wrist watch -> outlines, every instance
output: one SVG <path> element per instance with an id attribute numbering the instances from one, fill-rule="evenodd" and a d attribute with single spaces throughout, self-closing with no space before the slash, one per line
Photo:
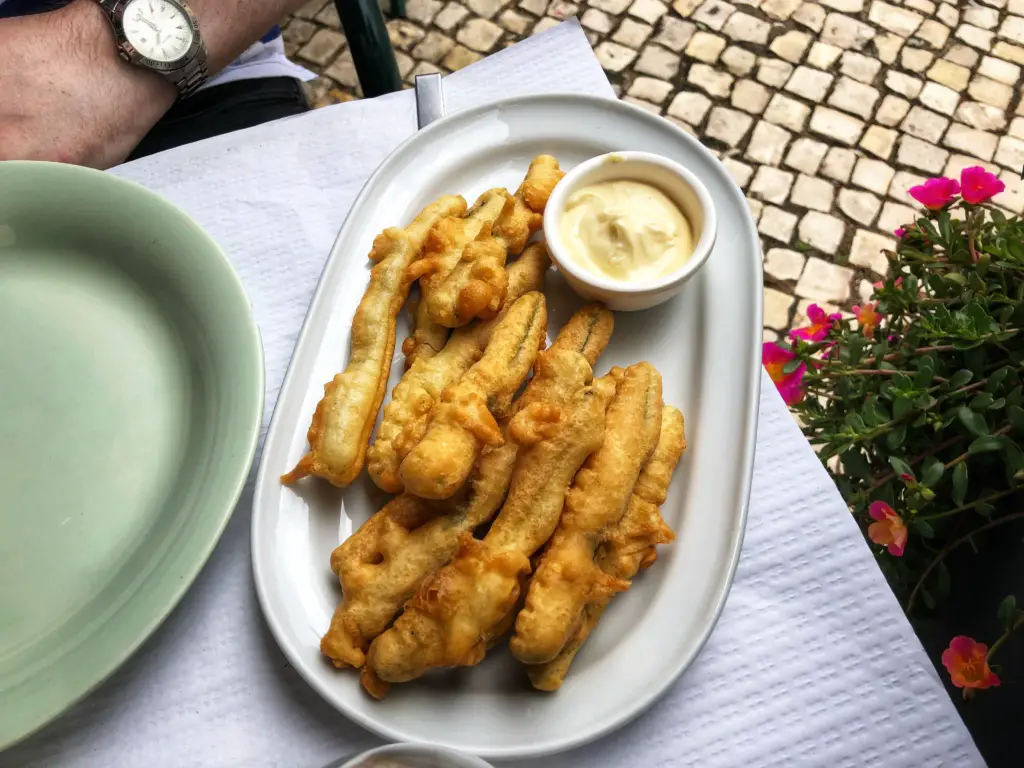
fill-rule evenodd
<path id="1" fill-rule="evenodd" d="M 128 62 L 154 71 L 171 81 L 177 87 L 180 98 L 194 94 L 208 77 L 207 50 L 200 36 L 197 19 L 189 7 L 180 0 L 95 0 L 105 13 L 113 28 L 120 57 Z"/>

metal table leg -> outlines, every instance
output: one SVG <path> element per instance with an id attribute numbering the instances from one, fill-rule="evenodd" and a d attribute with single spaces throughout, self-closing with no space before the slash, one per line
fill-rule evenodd
<path id="1" fill-rule="evenodd" d="M 373 97 L 400 90 L 402 82 L 378 0 L 335 0 L 335 4 L 351 53 L 364 96 Z"/>

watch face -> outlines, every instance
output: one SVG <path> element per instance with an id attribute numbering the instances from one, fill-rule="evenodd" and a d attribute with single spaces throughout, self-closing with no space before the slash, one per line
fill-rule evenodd
<path id="1" fill-rule="evenodd" d="M 188 50 L 193 40 L 194 33 L 190 20 L 182 9 L 166 0 L 131 0 L 125 8 L 122 21 L 125 37 L 142 56 L 161 62 L 171 62 L 181 58 Z"/>

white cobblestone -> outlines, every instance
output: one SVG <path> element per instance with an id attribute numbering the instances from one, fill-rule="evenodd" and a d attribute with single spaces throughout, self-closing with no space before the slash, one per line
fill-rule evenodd
<path id="1" fill-rule="evenodd" d="M 825 70 L 829 69 L 838 59 L 844 50 L 837 46 L 821 42 L 814 42 L 808 55 L 807 60 L 808 64 L 818 69 Z"/>
<path id="2" fill-rule="evenodd" d="M 758 163 L 774 166 L 778 166 L 783 158 L 786 147 L 791 137 L 789 132 L 784 129 L 760 119 L 755 127 L 745 154 L 747 158 Z"/>
<path id="3" fill-rule="evenodd" d="M 877 215 L 881 206 L 881 201 L 873 195 L 867 192 L 845 188 L 840 190 L 838 197 L 838 207 L 846 215 L 855 221 L 865 226 L 870 226 Z"/>
<path id="4" fill-rule="evenodd" d="M 888 260 L 883 251 L 888 250 L 894 250 L 896 246 L 895 238 L 860 229 L 855 233 L 849 255 L 849 262 L 853 265 L 869 269 L 878 275 L 884 277 L 888 271 Z"/>
<path id="5" fill-rule="evenodd" d="M 661 20 L 659 32 L 654 36 L 653 41 L 677 53 L 682 51 L 688 43 L 697 28 L 694 24 L 667 15 Z"/>
<path id="6" fill-rule="evenodd" d="M 783 86 L 787 81 L 793 71 L 792 65 L 780 59 L 762 57 L 758 63 L 757 79 L 761 82 L 767 85 L 778 88 Z"/>
<path id="7" fill-rule="evenodd" d="M 792 308 L 795 302 L 794 297 L 773 288 L 765 287 L 763 294 L 763 322 L 766 327 L 781 331 L 787 329 Z"/>
<path id="8" fill-rule="evenodd" d="M 731 158 L 726 157 L 721 161 L 736 183 L 741 189 L 745 189 L 753 176 L 754 170 L 751 166 Z"/>
<path id="9" fill-rule="evenodd" d="M 729 94 L 734 78 L 727 73 L 718 71 L 705 64 L 694 64 L 689 67 L 688 82 L 704 90 L 713 97 L 724 98 Z"/>
<path id="10" fill-rule="evenodd" d="M 794 178 L 793 174 L 767 165 L 762 165 L 757 170 L 752 181 L 749 192 L 756 197 L 768 202 L 781 205 L 786 201 Z"/>
<path id="11" fill-rule="evenodd" d="M 858 20 L 839 13 L 829 13 L 825 19 L 820 38 L 823 42 L 833 44 L 845 49 L 861 50 L 877 35 L 876 29 Z"/>
<path id="12" fill-rule="evenodd" d="M 926 83 L 919 96 L 920 102 L 931 109 L 946 115 L 952 115 L 959 102 L 959 94 L 954 90 L 934 82 Z"/>
<path id="13" fill-rule="evenodd" d="M 918 210 L 902 204 L 888 201 L 884 203 L 877 225 L 877 229 L 886 233 L 891 233 L 896 229 L 915 222 L 918 216 Z"/>
<path id="14" fill-rule="evenodd" d="M 668 109 L 668 114 L 684 121 L 692 125 L 699 125 L 713 103 L 702 93 L 684 90 L 678 93 L 673 99 Z"/>
<path id="15" fill-rule="evenodd" d="M 734 107 L 756 115 L 763 113 L 770 97 L 768 89 L 753 80 L 741 79 L 735 84 L 731 97 L 731 103 Z"/>
<path id="16" fill-rule="evenodd" d="M 842 56 L 840 67 L 840 72 L 844 75 L 862 83 L 871 84 L 881 69 L 882 63 L 878 60 L 854 51 L 845 51 Z"/>
<path id="17" fill-rule="evenodd" d="M 1001 59 L 986 55 L 983 59 L 978 71 L 982 75 L 1011 86 L 1017 85 L 1021 79 L 1021 70 L 1020 66 L 1008 62 Z"/>
<path id="18" fill-rule="evenodd" d="M 943 141 L 943 145 L 952 149 L 958 150 L 986 161 L 992 160 L 995 153 L 998 139 L 996 135 L 955 123 L 950 126 Z"/>
<path id="19" fill-rule="evenodd" d="M 832 75 L 804 66 L 798 66 L 785 84 L 785 90 L 796 94 L 814 102 L 819 102 L 824 98 L 834 79 Z"/>
<path id="20" fill-rule="evenodd" d="M 781 58 L 794 64 L 799 63 L 811 42 L 811 35 L 797 30 L 791 30 L 773 39 L 769 49 Z"/>
<path id="21" fill-rule="evenodd" d="M 828 149 L 827 144 L 808 138 L 802 137 L 795 140 L 785 158 L 784 165 L 809 175 L 815 175 L 820 167 Z M 1022 118 L 1022 124 L 1024 124 L 1024 118 Z"/>
<path id="22" fill-rule="evenodd" d="M 1024 168 L 1024 141 L 1010 136 L 1004 136 L 999 140 L 997 150 L 994 157 L 995 162 L 1019 173 L 1021 168 Z"/>
<path id="23" fill-rule="evenodd" d="M 885 84 L 888 89 L 909 99 L 915 99 L 921 91 L 923 84 L 921 80 L 902 73 L 890 70 L 886 73 Z"/>
<path id="24" fill-rule="evenodd" d="M 888 189 L 894 175 L 893 169 L 886 163 L 869 158 L 861 157 L 857 161 L 852 177 L 852 183 L 856 186 L 863 188 L 884 196 Z"/>
<path id="25" fill-rule="evenodd" d="M 798 220 L 796 216 L 780 208 L 768 205 L 764 207 L 758 222 L 758 230 L 761 234 L 787 244 L 791 239 L 795 230 Z"/>
<path id="26" fill-rule="evenodd" d="M 824 212 L 828 212 L 831 208 L 834 196 L 834 188 L 831 183 L 823 179 L 812 176 L 800 174 L 793 185 L 790 200 L 792 204 L 805 208 Z"/>
<path id="27" fill-rule="evenodd" d="M 870 125 L 861 140 L 859 146 L 867 152 L 883 159 L 887 159 L 892 155 L 898 135 L 897 131 L 876 125 Z"/>
<path id="28" fill-rule="evenodd" d="M 827 107 L 818 106 L 814 109 L 810 122 L 810 131 L 850 146 L 856 145 L 864 129 L 864 123 L 857 119 Z"/>
<path id="29" fill-rule="evenodd" d="M 619 27 L 612 36 L 613 41 L 634 49 L 638 49 L 645 43 L 652 33 L 653 29 L 650 25 L 637 22 L 628 18 L 623 20 Z"/>
<path id="30" fill-rule="evenodd" d="M 692 19 L 697 22 L 704 25 L 713 30 L 720 31 L 728 19 L 735 11 L 735 6 L 720 0 L 709 0 L 702 4 L 692 15 Z"/>
<path id="31" fill-rule="evenodd" d="M 909 200 L 909 188 L 920 185 L 926 181 L 926 177 L 904 171 L 898 171 L 894 175 L 888 191 L 888 196 L 896 200 L 901 202 Z M 944 170 L 943 175 L 948 175 Z"/>
<path id="32" fill-rule="evenodd" d="M 722 54 L 720 60 L 732 74 L 740 77 L 748 75 L 753 69 L 756 64 L 757 59 L 756 55 L 743 48 L 736 46 L 729 46 Z"/>
<path id="33" fill-rule="evenodd" d="M 703 31 L 696 31 L 685 48 L 685 55 L 689 58 L 711 64 L 716 62 L 726 47 L 727 41 L 724 37 Z"/>
<path id="34" fill-rule="evenodd" d="M 1013 89 L 1003 83 L 981 76 L 976 76 L 971 82 L 968 88 L 968 93 L 975 99 L 981 102 L 1004 109 L 1008 108 L 1010 102 L 1013 96 Z"/>
<path id="35" fill-rule="evenodd" d="M 771 248 L 766 251 L 763 264 L 765 273 L 779 281 L 788 281 L 798 279 L 804 267 L 807 257 L 796 251 L 783 248 Z"/>
<path id="36" fill-rule="evenodd" d="M 731 15 L 722 28 L 723 33 L 731 39 L 758 45 L 763 45 L 767 43 L 771 28 L 770 24 L 746 13 L 738 12 Z"/>
<path id="37" fill-rule="evenodd" d="M 839 80 L 828 100 L 828 104 L 865 119 L 870 118 L 873 112 L 874 106 L 880 97 L 879 91 L 875 88 L 847 77 L 843 76 Z"/>
<path id="38" fill-rule="evenodd" d="M 796 133 L 802 132 L 805 126 L 810 113 L 810 108 L 800 102 L 781 94 L 774 94 L 764 113 L 764 119 L 771 123 L 782 126 Z"/>
<path id="39" fill-rule="evenodd" d="M 932 144 L 937 144 L 951 121 L 940 115 L 918 106 L 914 106 L 900 126 L 901 130 L 910 135 L 924 140 Z"/>
<path id="40" fill-rule="evenodd" d="M 741 143 L 753 124 L 753 118 L 741 112 L 721 107 L 714 107 L 711 111 L 705 131 L 707 135 L 725 143 L 730 147 L 734 147 Z"/>
<path id="41" fill-rule="evenodd" d="M 909 37 L 917 30 L 924 18 L 918 13 L 895 6 L 878 0 L 873 0 L 869 12 L 869 21 L 874 23 L 889 31 L 902 37 Z"/>
<path id="42" fill-rule="evenodd" d="M 837 181 L 844 183 L 849 180 L 857 158 L 856 153 L 851 150 L 838 147 L 833 147 L 827 152 L 821 168 L 822 174 Z"/>
<path id="43" fill-rule="evenodd" d="M 897 153 L 897 163 L 933 174 L 939 173 L 948 158 L 949 153 L 913 136 L 905 135 L 900 138 Z"/>
<path id="44" fill-rule="evenodd" d="M 643 48 L 635 65 L 636 71 L 666 80 L 673 78 L 678 73 L 680 62 L 680 56 L 660 46 L 650 44 Z"/>
<path id="45" fill-rule="evenodd" d="M 956 91 L 961 91 L 966 88 L 970 78 L 970 69 L 939 57 L 929 69 L 926 76 L 931 80 Z"/>
<path id="46" fill-rule="evenodd" d="M 673 86 L 667 82 L 653 78 L 640 76 L 635 79 L 627 92 L 628 95 L 657 104 L 662 104 L 668 97 L 673 90 Z"/>
<path id="47" fill-rule="evenodd" d="M 854 275 L 851 269 L 833 264 L 817 257 L 809 257 L 795 289 L 796 295 L 819 301 L 846 302 L 850 295 L 850 283 Z M 807 230 L 820 227 L 827 231 L 825 239 L 829 242 L 840 240 L 843 225 L 838 219 L 815 212 L 809 212 L 801 222 L 801 239 L 810 242 L 803 236 L 804 222 L 813 219 Z M 840 232 L 840 238 L 835 238 L 836 224 Z"/>
<path id="48" fill-rule="evenodd" d="M 874 117 L 881 125 L 891 127 L 897 125 L 906 115 L 910 108 L 910 103 L 899 97 L 887 94 L 883 99 Z"/>
<path id="49" fill-rule="evenodd" d="M 803 2 L 801 6 L 793 13 L 792 18 L 795 22 L 816 32 L 821 32 L 825 22 L 827 12 L 815 2 Z"/>

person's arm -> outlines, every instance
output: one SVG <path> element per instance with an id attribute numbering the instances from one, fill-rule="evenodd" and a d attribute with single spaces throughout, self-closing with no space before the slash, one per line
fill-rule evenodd
<path id="1" fill-rule="evenodd" d="M 51 13 L 0 20 L 0 158 L 53 160 L 105 168 L 121 162 L 171 106 L 176 98 L 175 87 L 156 73 L 127 64 L 119 58 L 109 22 L 95 0 L 75 0 L 69 6 Z M 201 33 L 209 51 L 209 66 L 211 75 L 225 66 L 305 0 L 188 0 L 198 19 Z"/>

